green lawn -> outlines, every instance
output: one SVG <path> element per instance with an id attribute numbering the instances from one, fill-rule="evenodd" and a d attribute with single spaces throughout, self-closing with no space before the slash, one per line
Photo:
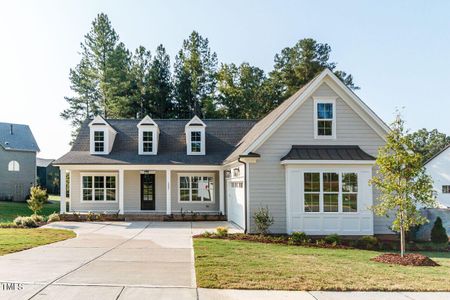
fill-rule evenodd
<path id="1" fill-rule="evenodd" d="M 39 246 L 64 240 L 75 237 L 76 235 L 73 231 L 57 229 L 45 229 L 41 228 L 31 229 L 18 229 L 16 228 L 12 229 L 4 228 L 0 230 L 0 256 L 6 254 L 15 252 Z"/>
<path id="2" fill-rule="evenodd" d="M 440 267 L 414 267 L 382 264 L 370 261 L 370 258 L 377 256 L 381 252 L 351 249 L 334 249 L 314 248 L 250 242 L 201 238 L 195 238 L 194 242 L 195 256 L 195 264 L 198 286 L 204 288 L 261 289 L 298 290 L 398 290 L 431 291 L 450 291 L 450 253 L 434 252 L 424 253 L 440 264 Z"/>
<path id="3" fill-rule="evenodd" d="M 31 209 L 30 211 L 26 202 L 20 202 L 0 201 L 0 223 L 4 223 L 11 222 L 18 216 L 28 216 L 32 214 Z M 60 207 L 59 196 L 49 196 L 50 203 L 45 204 L 43 209 L 39 214 L 47 216 L 54 212 L 60 212 Z"/>

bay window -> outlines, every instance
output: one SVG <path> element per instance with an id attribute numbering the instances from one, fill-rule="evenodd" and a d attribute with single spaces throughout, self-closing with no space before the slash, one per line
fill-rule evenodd
<path id="1" fill-rule="evenodd" d="M 214 177 L 211 175 L 206 175 L 201 174 L 197 175 L 179 175 L 179 202 L 214 202 Z"/>
<path id="2" fill-rule="evenodd" d="M 96 202 L 107 201 L 116 201 L 117 197 L 116 175 L 102 175 L 82 175 L 81 187 L 82 189 L 82 201 L 92 201 Z"/>
<path id="3" fill-rule="evenodd" d="M 322 212 L 326 213 L 341 212 L 358 212 L 358 177 L 357 173 L 351 172 L 305 172 L 303 175 L 303 188 L 304 212 Z"/>

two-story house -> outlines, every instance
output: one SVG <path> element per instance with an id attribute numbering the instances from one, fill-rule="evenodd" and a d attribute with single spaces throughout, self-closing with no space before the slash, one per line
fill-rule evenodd
<path id="1" fill-rule="evenodd" d="M 60 167 L 63 175 L 70 172 L 70 209 L 74 211 L 117 211 L 121 214 L 150 212 L 154 214 L 179 214 L 182 210 L 208 214 L 223 214 L 230 221 L 251 232 L 255 229 L 253 214 L 261 207 L 268 207 L 275 221 L 270 231 L 277 233 L 300 231 L 316 235 L 335 233 L 345 235 L 390 234 L 388 218 L 374 216 L 370 208 L 377 198 L 377 192 L 369 184 L 369 180 L 374 174 L 374 163 L 379 147 L 384 145 L 388 126 L 329 70 L 324 71 L 260 121 L 238 120 L 205 120 L 195 117 L 190 120 L 155 120 L 147 116 L 141 120 L 107 120 L 100 117 L 85 122 L 70 152 L 53 163 Z M 65 180 L 61 179 L 61 191 L 65 196 Z M 64 199 L 61 203 L 61 212 L 65 212 Z"/>

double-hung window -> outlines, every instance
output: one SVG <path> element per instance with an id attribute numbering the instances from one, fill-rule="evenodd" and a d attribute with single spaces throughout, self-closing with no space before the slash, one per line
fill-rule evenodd
<path id="1" fill-rule="evenodd" d="M 449 194 L 450 192 L 450 185 L 442 185 L 442 193 L 447 194 Z"/>
<path id="2" fill-rule="evenodd" d="M 313 212 L 333 213 L 340 212 L 346 213 L 349 212 L 358 212 L 358 174 L 353 172 L 305 172 L 303 175 L 303 186 L 304 212 L 308 213 Z"/>
<path id="3" fill-rule="evenodd" d="M 179 202 L 214 202 L 214 177 L 210 175 L 200 175 L 185 175 L 179 176 Z"/>
<path id="4" fill-rule="evenodd" d="M 83 201 L 92 201 L 96 202 L 105 201 L 116 201 L 117 197 L 116 175 L 82 175 L 82 197 Z"/>
<path id="5" fill-rule="evenodd" d="M 142 149 L 144 153 L 152 153 L 153 151 L 153 132 L 151 131 L 143 131 L 142 134 Z"/>
<path id="6" fill-rule="evenodd" d="M 325 100 L 315 99 L 315 113 L 314 117 L 315 135 L 316 138 L 335 138 L 336 134 L 335 107 L 335 100 Z"/>
<path id="7" fill-rule="evenodd" d="M 105 148 L 105 132 L 103 131 L 94 131 L 94 151 L 97 152 L 104 152 Z"/>
<path id="8" fill-rule="evenodd" d="M 201 131 L 191 131 L 191 152 L 194 153 L 200 153 L 201 151 L 201 147 L 202 143 L 201 138 Z"/>

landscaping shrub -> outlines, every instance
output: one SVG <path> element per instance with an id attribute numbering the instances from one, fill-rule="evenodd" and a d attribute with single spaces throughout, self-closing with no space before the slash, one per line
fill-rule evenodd
<path id="1" fill-rule="evenodd" d="M 297 245 L 308 243 L 310 241 L 307 235 L 303 232 L 293 232 L 289 240 L 290 240 L 291 243 Z"/>
<path id="2" fill-rule="evenodd" d="M 24 227 L 31 228 L 37 227 L 37 224 L 35 220 L 31 217 L 23 217 L 19 216 L 18 218 L 17 216 L 13 222 L 16 226 L 20 226 Z"/>
<path id="3" fill-rule="evenodd" d="M 448 243 L 448 237 L 446 231 L 447 230 L 443 227 L 441 218 L 439 217 L 437 217 L 431 232 L 431 241 L 434 243 Z"/>
<path id="4" fill-rule="evenodd" d="M 223 237 L 228 235 L 228 227 L 217 227 L 216 230 L 217 234 L 219 237 Z"/>
<path id="5" fill-rule="evenodd" d="M 47 201 L 48 197 L 47 193 L 45 189 L 42 189 L 38 186 L 34 186 L 30 188 L 30 196 L 28 200 L 27 199 L 28 206 L 33 212 L 34 215 L 37 215 L 39 211 L 41 211 L 43 207 L 45 202 Z"/>
<path id="6" fill-rule="evenodd" d="M 40 215 L 35 214 L 30 217 L 37 223 L 46 221 L 45 220 L 45 217 Z"/>
<path id="7" fill-rule="evenodd" d="M 87 215 L 86 216 L 87 221 L 93 221 L 97 219 L 97 215 L 94 213 L 90 211 L 89 211 Z"/>
<path id="8" fill-rule="evenodd" d="M 55 212 L 51 214 L 48 217 L 47 223 L 48 221 L 49 223 L 52 222 L 60 221 L 60 217 L 58 213 Z"/>
<path id="9" fill-rule="evenodd" d="M 358 247 L 368 249 L 374 249 L 378 244 L 378 240 L 376 237 L 372 236 L 362 236 L 362 237 L 358 239 L 358 244 L 357 242 Z"/>
<path id="10" fill-rule="evenodd" d="M 272 216 L 271 216 L 268 208 L 261 207 L 259 210 L 254 213 L 253 217 L 257 228 L 257 232 L 264 235 L 268 233 L 269 233 L 269 229 L 272 224 L 273 226 L 274 220 Z"/>
<path id="11" fill-rule="evenodd" d="M 340 245 L 341 243 L 341 237 L 337 234 L 330 234 L 332 235 L 327 235 L 324 239 L 325 243 L 330 244 L 336 245 Z"/>

